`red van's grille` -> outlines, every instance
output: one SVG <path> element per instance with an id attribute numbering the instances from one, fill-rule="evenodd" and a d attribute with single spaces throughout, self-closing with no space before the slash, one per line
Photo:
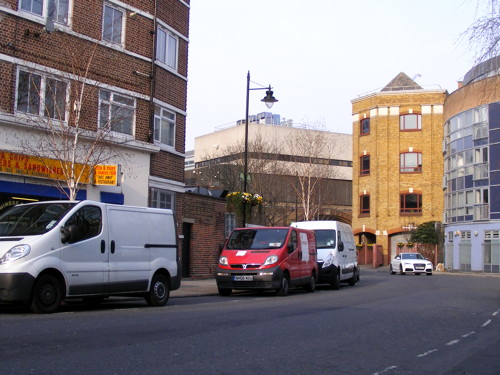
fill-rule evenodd
<path id="1" fill-rule="evenodd" d="M 231 264 L 230 267 L 234 269 L 256 269 L 260 267 L 262 265 L 258 264 Z"/>

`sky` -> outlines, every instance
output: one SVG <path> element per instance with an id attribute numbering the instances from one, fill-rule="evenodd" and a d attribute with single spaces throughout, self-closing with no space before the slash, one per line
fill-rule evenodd
<path id="1" fill-rule="evenodd" d="M 265 90 L 251 90 L 249 97 L 249 115 L 269 111 L 287 119 L 292 119 L 295 125 L 304 124 L 335 132 L 352 134 L 352 100 L 381 89 L 402 71 L 425 89 L 446 89 L 450 93 L 457 89 L 457 83 L 474 65 L 474 53 L 462 35 L 481 12 L 476 0 L 220 0 L 191 0 L 189 46 L 186 139 L 186 150 L 193 150 L 195 137 L 214 132 L 217 128 L 230 125 L 245 117 L 247 72 L 251 75 L 251 88 L 272 86 L 277 102 L 270 111 L 260 100 L 265 96 Z"/>

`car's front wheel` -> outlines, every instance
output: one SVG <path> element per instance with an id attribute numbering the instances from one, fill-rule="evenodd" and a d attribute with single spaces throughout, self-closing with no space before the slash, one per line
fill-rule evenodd
<path id="1" fill-rule="evenodd" d="M 390 271 L 391 275 L 393 275 L 397 273 L 393 270 L 392 263 L 390 266 Z"/>
<path id="2" fill-rule="evenodd" d="M 400 273 L 401 275 L 405 275 L 406 274 L 403 269 L 403 267 L 404 266 L 400 265 Z"/>

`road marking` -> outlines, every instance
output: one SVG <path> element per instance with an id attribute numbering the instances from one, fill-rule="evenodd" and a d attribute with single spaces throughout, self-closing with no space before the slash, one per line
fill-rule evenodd
<path id="1" fill-rule="evenodd" d="M 491 320 L 487 320 L 486 322 L 481 325 L 481 327 L 485 327 L 491 323 Z"/>
<path id="2" fill-rule="evenodd" d="M 473 331 L 471 332 L 470 332 L 461 336 L 464 338 L 465 338 L 474 334 L 476 333 Z"/>
<path id="3" fill-rule="evenodd" d="M 496 311 L 491 315 L 496 316 L 500 311 L 500 310 L 498 310 Z"/>
<path id="4" fill-rule="evenodd" d="M 460 342 L 460 340 L 453 340 L 447 343 L 445 344 L 449 346 L 456 344 Z"/>
<path id="5" fill-rule="evenodd" d="M 397 366 L 390 366 L 385 369 L 379 372 L 376 372 L 371 375 L 379 375 L 385 373 L 389 371 L 397 368 Z"/>
<path id="6" fill-rule="evenodd" d="M 424 353 L 420 354 L 417 356 L 418 358 L 427 356 L 428 355 L 432 353 L 437 351 L 437 349 L 433 349 L 431 350 L 430 350 Z"/>

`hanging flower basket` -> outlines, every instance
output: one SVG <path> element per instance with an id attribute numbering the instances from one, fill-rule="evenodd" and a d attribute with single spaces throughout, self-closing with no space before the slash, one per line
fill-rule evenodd
<path id="1" fill-rule="evenodd" d="M 404 243 L 400 242 L 397 243 L 398 248 L 400 248 L 400 249 L 404 247 Z"/>
<path id="2" fill-rule="evenodd" d="M 244 211 L 248 214 L 250 213 L 252 207 L 257 206 L 261 206 L 263 201 L 262 195 L 236 191 L 227 194 L 226 198 L 226 202 L 228 210 L 235 212 L 239 217 L 243 217 Z"/>
<path id="3" fill-rule="evenodd" d="M 409 242 L 405 245 L 409 248 L 413 248 L 414 244 L 411 242 Z"/>
<path id="4" fill-rule="evenodd" d="M 363 244 L 359 243 L 355 245 L 357 246 L 356 247 L 359 249 L 363 247 Z"/>

